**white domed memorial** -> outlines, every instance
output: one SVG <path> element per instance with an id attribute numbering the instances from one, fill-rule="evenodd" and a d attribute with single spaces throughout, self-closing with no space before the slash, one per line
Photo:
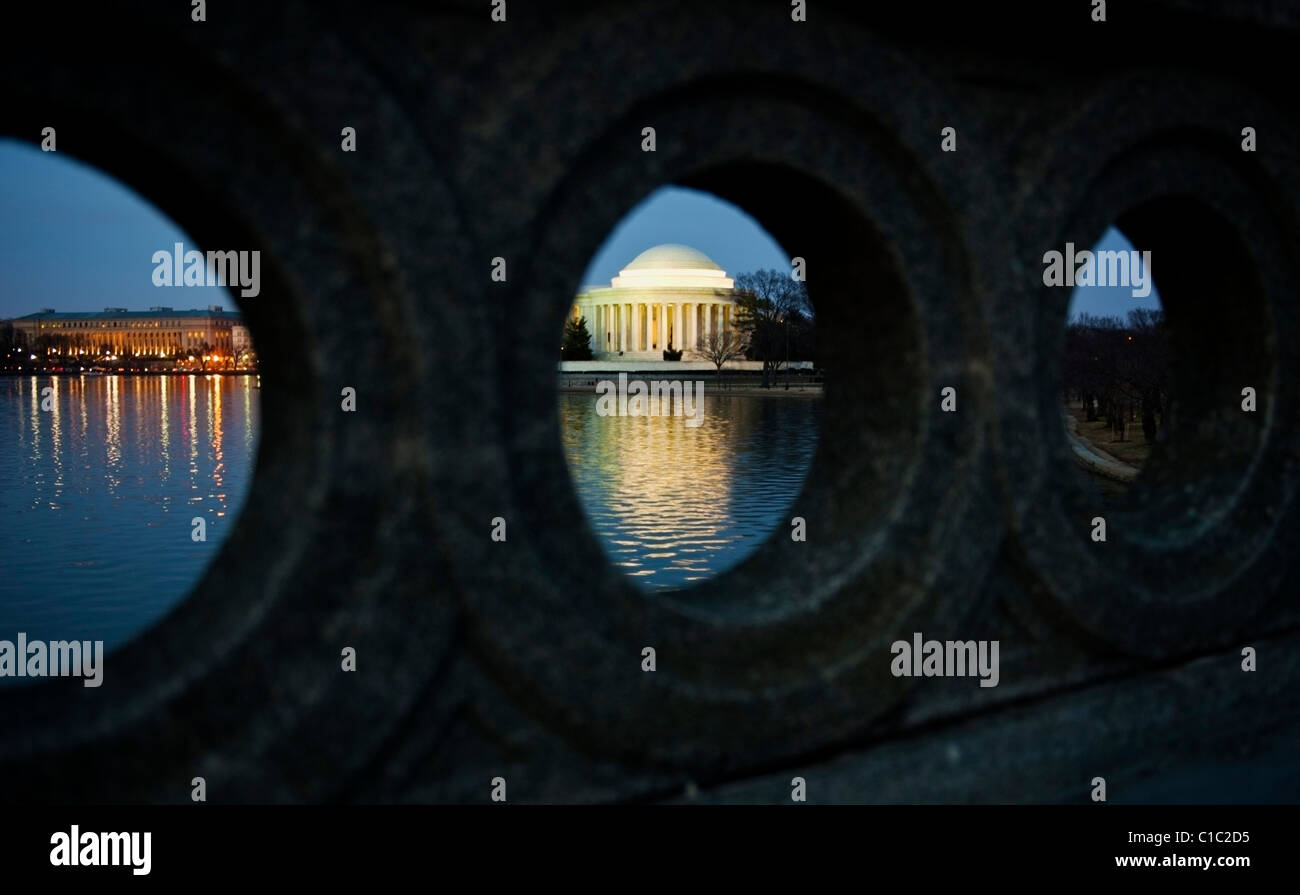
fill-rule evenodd
<path id="1" fill-rule="evenodd" d="M 735 282 L 725 270 L 700 250 L 681 244 L 659 244 L 640 253 L 611 279 L 609 286 L 587 286 L 579 293 L 570 312 L 573 320 L 586 319 L 592 337 L 591 348 L 594 359 L 663 360 L 663 351 L 683 350 L 682 360 L 698 360 L 697 346 L 713 332 L 735 332 L 736 326 Z"/>
<path id="2" fill-rule="evenodd" d="M 685 592 L 733 568 L 776 538 L 790 539 L 791 521 L 820 437 L 823 407 L 813 315 L 801 282 L 791 282 L 791 256 L 745 211 L 708 193 L 673 186 L 654 192 L 623 219 L 591 260 L 573 299 L 565 315 L 558 370 L 560 435 L 576 497 L 608 562 L 647 594 Z"/>

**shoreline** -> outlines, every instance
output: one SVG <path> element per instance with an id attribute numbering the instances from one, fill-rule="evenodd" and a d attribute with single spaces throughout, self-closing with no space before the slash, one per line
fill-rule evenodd
<path id="1" fill-rule="evenodd" d="M 133 370 L 0 370 L 0 376 L 22 377 L 27 376 L 178 376 L 204 375 L 259 376 L 260 370 L 167 370 L 157 371 Z"/>
<path id="2" fill-rule="evenodd" d="M 714 385 L 707 379 L 701 379 L 705 386 L 705 392 L 710 397 L 726 396 L 749 397 L 769 397 L 820 398 L 824 396 L 824 388 L 822 384 L 792 384 L 789 389 L 784 388 L 784 383 L 774 384 L 769 388 L 764 388 L 759 385 L 746 383 Z M 584 377 L 580 382 L 560 382 L 558 388 L 559 393 L 596 394 L 598 378 L 588 380 Z M 675 377 L 686 381 L 688 377 Z"/>

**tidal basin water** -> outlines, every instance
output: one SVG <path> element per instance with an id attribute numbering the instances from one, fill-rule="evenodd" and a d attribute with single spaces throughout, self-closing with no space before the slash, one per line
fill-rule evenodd
<path id="1" fill-rule="evenodd" d="M 681 416 L 598 416 L 594 392 L 561 392 L 559 409 L 564 448 L 573 481 L 590 523 L 612 563 L 648 591 L 683 589 L 735 566 L 758 547 L 777 528 L 789 531 L 791 510 L 811 464 L 821 426 L 821 398 L 779 396 L 761 397 L 719 395 L 706 389 L 703 424 L 692 429 Z"/>
<path id="2" fill-rule="evenodd" d="M 141 632 L 185 597 L 232 528 L 249 486 L 259 433 L 259 394 L 254 376 L 193 376 L 42 375 L 0 378 L 0 640 L 25 632 L 29 640 L 102 639 L 106 651 Z M 205 519 L 207 542 L 195 542 L 191 537 L 193 517 Z M 41 410 L 43 388 L 52 387 L 52 410 Z"/>

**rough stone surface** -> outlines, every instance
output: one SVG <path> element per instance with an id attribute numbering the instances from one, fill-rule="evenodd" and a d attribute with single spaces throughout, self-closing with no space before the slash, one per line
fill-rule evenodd
<path id="1" fill-rule="evenodd" d="M 876 4 L 813 2 L 808 23 L 793 25 L 781 3 L 584 3 L 510 4 L 508 24 L 491 24 L 487 4 L 221 4 L 198 26 L 185 9 L 119 2 L 56 47 L 18 42 L 0 63 L 8 94 L 0 129 L 26 140 L 55 124 L 59 149 L 122 178 L 203 243 L 262 250 L 263 292 L 243 305 L 263 359 L 264 434 L 252 491 L 237 529 L 191 597 L 111 659 L 101 690 L 42 685 L 0 693 L 0 801 L 185 802 L 193 775 L 206 775 L 210 801 L 487 801 L 492 776 L 507 777 L 511 801 L 739 800 L 788 801 L 791 774 L 807 776 L 811 801 L 1085 801 L 1091 776 L 1107 775 L 1114 800 L 1300 799 L 1295 771 L 1273 773 L 1296 745 L 1300 336 L 1300 110 L 1292 90 L 1300 20 L 1294 3 L 1138 2 L 1111 5 L 1112 22 L 1090 24 L 1086 4 L 875 10 Z M 588 258 L 631 206 L 666 182 L 706 188 L 750 211 L 809 271 L 809 287 L 829 337 L 826 430 L 795 512 L 809 520 L 807 544 L 774 539 L 743 565 L 676 599 L 650 600 L 609 565 L 584 521 L 559 448 L 553 344 Z M 1075 486 L 1058 401 L 1066 292 L 1041 286 L 1041 254 L 1068 241 L 1091 244 L 1112 221 L 1155 256 L 1156 281 L 1175 326 L 1183 415 L 1101 546 L 1087 537 L 1098 496 Z M 928 637 L 1001 640 L 1001 684 L 892 678 L 888 644 L 919 630 Z M 1261 670 L 1244 675 L 1237 651 L 1257 645 Z M 1258 389 L 1260 412 L 1240 413 L 1241 386 Z M 942 387 L 958 388 L 960 413 L 939 411 Z M 358 649 L 358 673 L 339 672 L 341 647 Z M 358 413 L 338 412 L 342 387 L 357 388 Z M 357 153 L 339 152 L 342 127 L 357 128 Z M 508 259 L 508 283 L 490 281 L 492 257 Z M 644 645 L 657 647 L 659 671 L 640 672 Z M 1259 151 L 1241 152 L 1241 127 L 1257 128 Z M 958 152 L 938 151 L 945 126 L 957 128 Z M 488 538 L 494 516 L 508 519 L 508 542 Z M 657 128 L 658 152 L 639 151 L 645 125 Z"/>

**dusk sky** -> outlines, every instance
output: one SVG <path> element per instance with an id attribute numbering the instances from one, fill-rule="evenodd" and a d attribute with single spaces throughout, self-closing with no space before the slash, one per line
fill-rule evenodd
<path id="1" fill-rule="evenodd" d="M 29 142 L 5 139 L 0 142 L 0 318 L 22 316 L 48 306 L 61 311 L 97 311 L 112 305 L 140 311 L 154 305 L 189 308 L 218 304 L 233 310 L 237 305 L 223 287 L 155 287 L 152 282 L 154 251 L 171 249 L 175 242 L 203 250 L 169 219 L 126 186 L 63 152 L 45 153 Z M 655 191 L 624 218 L 597 252 L 580 281 L 584 285 L 604 285 L 642 250 L 663 243 L 683 243 L 703 251 L 731 275 L 763 268 L 789 269 L 789 256 L 757 222 L 735 206 L 707 193 L 671 185 Z M 1155 289 L 1147 299 L 1133 299 L 1128 288 L 1094 287 L 1074 290 L 1069 316 L 1083 312 L 1124 317 L 1134 307 L 1160 307 Z M 1095 248 L 1132 249 L 1125 237 L 1112 227 Z"/>
<path id="2" fill-rule="evenodd" d="M 47 153 L 27 141 L 0 140 L 0 284 L 0 318 L 23 316 L 48 306 L 58 311 L 99 311 L 108 306 L 144 311 L 152 306 L 170 306 L 178 309 L 201 308 L 214 303 L 233 310 L 237 308 L 225 287 L 154 287 L 152 253 L 161 250 L 171 251 L 176 241 L 202 251 L 176 224 L 126 186 L 63 151 Z"/>
<path id="3" fill-rule="evenodd" d="M 645 249 L 664 243 L 676 243 L 690 246 L 706 254 L 725 270 L 728 276 L 765 268 L 790 269 L 790 255 L 752 218 L 736 206 L 709 193 L 681 187 L 670 186 L 658 189 L 639 204 L 617 225 L 593 258 L 580 284 L 609 286 L 609 280 Z"/>
<path id="4" fill-rule="evenodd" d="M 1131 288 L 1110 286 L 1075 287 L 1072 293 L 1068 313 L 1068 319 L 1073 319 L 1083 312 L 1097 316 L 1112 316 L 1127 321 L 1128 311 L 1140 308 L 1160 310 L 1162 306 L 1156 286 L 1153 280 L 1149 296 L 1134 299 Z M 1092 247 L 1092 251 L 1132 251 L 1134 247 L 1120 230 L 1110 227 L 1103 235 L 1097 244 Z M 1084 247 L 1076 245 L 1076 251 Z M 1151 267 L 1156 266 L 1153 258 Z"/>

